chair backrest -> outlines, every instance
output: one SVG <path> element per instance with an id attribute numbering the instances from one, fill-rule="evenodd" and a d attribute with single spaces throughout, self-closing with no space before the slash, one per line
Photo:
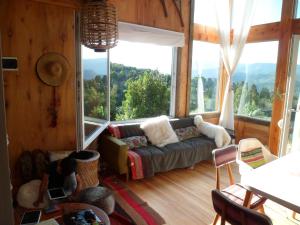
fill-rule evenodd
<path id="1" fill-rule="evenodd" d="M 245 139 L 240 140 L 238 147 L 238 154 L 237 156 L 238 160 L 241 160 L 241 152 L 246 152 L 253 149 L 258 148 L 262 148 L 262 150 L 265 160 L 266 158 L 268 162 L 271 154 L 270 152 L 258 139 L 254 138 L 247 138 Z"/>
<path id="2" fill-rule="evenodd" d="M 219 191 L 220 189 L 220 168 L 226 165 L 228 174 L 230 180 L 230 184 L 233 185 L 234 183 L 234 178 L 230 164 L 236 161 L 236 159 L 237 149 L 235 145 L 229 145 L 222 148 L 217 149 L 213 150 L 212 155 L 213 155 L 213 159 L 216 169 L 216 187 Z"/>
<path id="3" fill-rule="evenodd" d="M 236 161 L 236 157 L 237 149 L 235 145 L 229 145 L 222 148 L 220 148 L 213 150 L 212 155 L 213 153 L 213 158 L 215 166 L 216 167 L 218 168 Z"/>
<path id="4" fill-rule="evenodd" d="M 221 215 L 221 225 L 225 225 L 225 221 L 233 225 L 272 225 L 272 222 L 269 217 L 266 216 L 248 208 L 242 206 L 234 202 L 229 199 L 219 191 L 217 190 L 213 190 L 212 192 L 212 196 L 213 206 L 217 214 Z"/>

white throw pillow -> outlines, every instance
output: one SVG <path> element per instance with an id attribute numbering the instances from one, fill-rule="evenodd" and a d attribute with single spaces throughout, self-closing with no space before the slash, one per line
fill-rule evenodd
<path id="1" fill-rule="evenodd" d="M 179 141 L 177 136 L 171 126 L 169 122 L 169 120 L 167 116 L 159 116 L 161 117 L 157 117 L 149 119 L 144 122 L 140 125 L 140 127 L 145 133 L 148 138 L 152 144 L 157 146 L 159 147 L 163 147 L 166 145 L 171 143 L 175 143 Z"/>

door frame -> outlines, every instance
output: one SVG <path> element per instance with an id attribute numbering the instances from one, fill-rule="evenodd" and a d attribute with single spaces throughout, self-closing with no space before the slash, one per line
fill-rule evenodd
<path id="1" fill-rule="evenodd" d="M 288 141 L 290 125 L 291 114 L 292 112 L 291 108 L 294 95 L 294 91 L 295 85 L 297 64 L 299 48 L 300 39 L 300 35 L 293 35 L 291 56 L 290 57 L 290 63 L 288 75 L 288 80 L 286 88 L 285 103 L 285 105 L 283 117 L 283 123 L 281 131 L 280 140 L 280 147 L 279 156 L 284 156 L 287 152 L 286 153 L 286 148 Z"/>
<path id="2" fill-rule="evenodd" d="M 7 132 L 6 125 L 5 106 L 4 89 L 4 85 L 2 69 L 2 63 L 0 63 L 0 169 L 1 173 L 0 180 L 0 191 L 1 195 L 0 208 L 0 224 L 13 225 L 14 223 L 13 208 L 12 203 L 11 184 L 9 164 L 9 155 L 7 146 L 8 144 Z M 0 61 L 2 61 L 1 38 L 1 32 L 0 35 Z"/>

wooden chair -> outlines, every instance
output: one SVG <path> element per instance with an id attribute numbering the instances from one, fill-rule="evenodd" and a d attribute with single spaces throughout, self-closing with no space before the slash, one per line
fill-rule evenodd
<path id="1" fill-rule="evenodd" d="M 235 145 L 230 145 L 225 147 L 213 150 L 212 155 L 213 153 L 213 158 L 216 169 L 216 190 L 220 190 L 220 168 L 226 166 L 230 182 L 230 186 L 222 190 L 221 191 L 224 195 L 234 202 L 239 205 L 244 205 L 244 202 L 246 195 L 247 189 L 240 184 L 235 184 L 234 178 L 231 167 L 231 163 L 236 162 L 237 149 Z M 245 206 L 251 209 L 259 210 L 264 213 L 263 205 L 266 200 L 266 198 L 261 197 L 253 193 L 249 206 Z M 219 219 L 219 214 L 217 214 L 214 220 L 213 225 L 215 225 Z"/>
<path id="2" fill-rule="evenodd" d="M 221 215 L 221 225 L 225 225 L 225 221 L 233 225 L 272 225 L 272 222 L 269 217 L 266 216 L 248 208 L 242 206 L 232 201 L 223 194 L 218 190 L 213 190 L 212 192 L 212 196 L 213 206 L 216 212 L 220 217 Z"/>

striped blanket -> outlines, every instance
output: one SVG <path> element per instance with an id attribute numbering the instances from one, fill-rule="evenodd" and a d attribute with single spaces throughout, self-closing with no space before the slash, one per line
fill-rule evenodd
<path id="1" fill-rule="evenodd" d="M 132 178 L 133 179 L 140 179 L 144 178 L 143 167 L 142 160 L 140 155 L 134 151 L 128 150 L 128 155 L 130 167 Z"/>
<path id="2" fill-rule="evenodd" d="M 105 186 L 109 188 L 113 191 L 116 202 L 134 222 L 137 225 L 160 225 L 165 224 L 164 219 L 153 209 L 144 201 L 136 195 L 122 182 L 118 179 L 114 177 L 107 177 L 103 182 Z"/>

